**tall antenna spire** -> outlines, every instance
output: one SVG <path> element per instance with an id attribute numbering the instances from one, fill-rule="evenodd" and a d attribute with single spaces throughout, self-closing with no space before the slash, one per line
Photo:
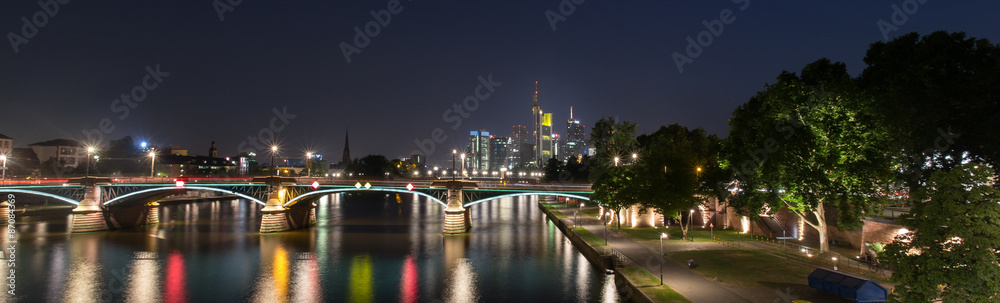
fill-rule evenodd
<path id="1" fill-rule="evenodd" d="M 570 112 L 570 120 L 574 119 L 573 118 L 573 108 L 571 105 Z"/>

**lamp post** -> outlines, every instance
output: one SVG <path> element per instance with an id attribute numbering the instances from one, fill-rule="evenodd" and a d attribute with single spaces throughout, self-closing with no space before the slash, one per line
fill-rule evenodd
<path id="1" fill-rule="evenodd" d="M 274 158 L 276 151 L 277 153 L 278 147 L 276 146 L 272 146 L 271 149 L 271 156 L 270 163 L 271 169 L 276 171 L 276 175 L 278 172 L 276 168 L 275 170 L 274 163 Z"/>
<path id="2" fill-rule="evenodd" d="M 456 162 L 457 150 L 454 150 L 453 148 L 453 165 L 452 176 L 453 181 L 455 181 L 455 176 Z"/>
<path id="3" fill-rule="evenodd" d="M 620 158 L 618 157 L 614 157 L 613 160 L 616 167 L 617 167 L 620 161 Z"/>
<path id="4" fill-rule="evenodd" d="M 6 170 L 7 156 L 5 155 L 0 155 L 0 161 L 1 159 L 3 163 L 2 172 L 2 176 L 0 176 L 0 182 L 6 183 L 5 182 L 5 176 Z"/>
<path id="5" fill-rule="evenodd" d="M 660 239 L 660 285 L 663 285 L 663 273 L 662 269 L 663 261 L 663 255 L 664 257 L 662 244 L 663 239 L 667 237 L 667 233 L 662 233 Z"/>
<path id="6" fill-rule="evenodd" d="M 307 173 L 307 177 L 312 175 L 310 174 L 311 168 L 311 158 L 312 154 L 313 153 L 309 152 L 305 155 L 307 155 L 306 162 Z"/>
<path id="7" fill-rule="evenodd" d="M 607 223 L 608 225 L 606 218 L 608 217 L 605 217 L 605 220 L 602 220 L 604 224 L 604 231 L 605 245 L 608 245 L 607 238 L 608 231 L 607 230 Z M 610 216 L 610 212 L 609 211 L 608 216 Z"/>
<path id="8" fill-rule="evenodd" d="M 837 260 L 838 260 L 836 256 L 835 256 L 831 258 L 833 259 L 832 260 L 834 264 L 833 270 L 838 270 L 837 264 Z"/>
<path id="9" fill-rule="evenodd" d="M 688 226 L 688 230 L 690 233 L 691 222 L 692 224 L 693 218 L 693 214 L 694 210 L 692 209 L 691 208 L 687 224 Z M 690 238 L 690 241 L 693 242 L 693 233 Z"/>
<path id="10" fill-rule="evenodd" d="M 95 151 L 94 147 L 88 147 L 87 150 L 87 161 L 85 171 L 85 178 L 89 178 L 89 170 L 91 154 Z"/>
<path id="11" fill-rule="evenodd" d="M 151 160 L 151 171 L 150 178 L 153 178 L 155 173 L 155 151 L 151 150 L 148 154 Z"/>

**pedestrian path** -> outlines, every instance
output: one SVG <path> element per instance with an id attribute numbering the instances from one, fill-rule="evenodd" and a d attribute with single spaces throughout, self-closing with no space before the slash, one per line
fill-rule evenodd
<path id="1" fill-rule="evenodd" d="M 698 303 L 703 302 L 717 302 L 721 303 L 736 302 L 751 302 L 720 285 L 697 274 L 681 265 L 659 257 L 659 253 L 615 232 L 608 225 L 608 236 L 605 235 L 605 227 L 600 220 L 584 217 L 581 212 L 578 217 L 579 225 L 602 239 L 606 238 L 610 246 L 655 276 L 659 274 L 662 259 L 663 279 L 665 284 L 692 302 Z M 564 213 L 569 217 L 564 220 L 568 226 L 574 226 L 573 213 L 566 213 L 564 208 Z"/>

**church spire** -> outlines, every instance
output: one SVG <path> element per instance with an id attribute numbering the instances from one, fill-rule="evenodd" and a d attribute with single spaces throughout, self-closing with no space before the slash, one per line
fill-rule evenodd
<path id="1" fill-rule="evenodd" d="M 342 162 L 346 165 L 346 164 L 350 163 L 351 159 L 349 145 L 349 126 L 345 132 L 345 145 L 344 149 Z"/>

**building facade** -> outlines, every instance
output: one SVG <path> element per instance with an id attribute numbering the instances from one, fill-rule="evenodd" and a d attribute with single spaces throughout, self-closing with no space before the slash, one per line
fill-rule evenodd
<path id="1" fill-rule="evenodd" d="M 508 156 L 507 165 L 508 169 L 518 168 L 526 165 L 531 157 L 533 152 L 533 140 L 530 134 L 527 130 L 526 126 L 522 125 L 513 125 L 508 150 Z"/>
<path id="2" fill-rule="evenodd" d="M 511 138 L 504 136 L 492 136 L 490 139 L 490 144 L 489 148 L 490 156 L 489 171 L 498 171 L 509 166 L 508 159 L 508 152 L 510 149 Z"/>
<path id="3" fill-rule="evenodd" d="M 467 150 L 464 170 L 475 170 L 477 171 L 488 170 L 490 166 L 490 151 L 489 147 L 490 143 L 490 135 L 488 131 L 482 130 L 475 131 L 470 131 L 469 142 Z"/>
<path id="4" fill-rule="evenodd" d="M 76 168 L 80 165 L 86 165 L 87 155 L 86 147 L 78 141 L 66 139 L 56 139 L 51 141 L 40 142 L 28 145 L 38 158 L 39 163 L 44 163 L 50 160 L 54 160 L 57 166 Z"/>
<path id="5" fill-rule="evenodd" d="M 588 150 L 586 134 L 586 125 L 581 124 L 579 120 L 574 119 L 572 106 L 570 109 L 570 117 L 567 121 L 567 129 L 564 141 L 564 147 L 561 153 L 561 158 L 563 161 L 567 161 L 574 157 L 578 161 L 582 156 L 587 154 Z"/>

